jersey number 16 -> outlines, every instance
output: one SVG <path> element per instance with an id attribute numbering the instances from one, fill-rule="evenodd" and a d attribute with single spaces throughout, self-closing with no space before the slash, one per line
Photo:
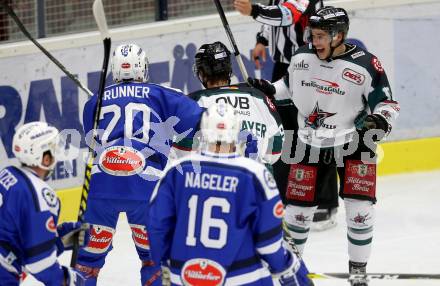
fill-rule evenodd
<path id="1" fill-rule="evenodd" d="M 218 249 L 222 248 L 226 245 L 228 232 L 228 224 L 222 219 L 212 217 L 212 207 L 221 207 L 221 212 L 226 214 L 230 212 L 230 203 L 224 198 L 214 197 L 210 197 L 203 202 L 200 232 L 200 241 L 205 247 Z M 189 215 L 186 243 L 189 246 L 196 246 L 197 240 L 195 236 L 195 232 L 199 197 L 196 195 L 192 195 L 188 201 Z M 210 228 L 218 228 L 218 238 L 209 238 Z"/>

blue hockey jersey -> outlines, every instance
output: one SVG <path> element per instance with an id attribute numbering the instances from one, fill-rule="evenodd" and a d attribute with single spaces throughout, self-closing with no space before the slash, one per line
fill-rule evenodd
<path id="1" fill-rule="evenodd" d="M 92 170 L 91 190 L 89 196 L 93 198 L 103 198 L 144 200 L 149 198 L 146 194 L 146 188 L 152 191 L 160 173 L 166 165 L 173 140 L 192 137 L 196 131 L 203 111 L 196 103 L 177 90 L 154 84 L 131 82 L 125 82 L 106 87 L 103 94 L 102 105 L 98 127 L 98 135 L 95 164 Z M 85 105 L 83 116 L 84 131 L 89 140 L 93 126 L 94 110 L 96 109 L 97 97 L 93 96 Z"/>
<path id="2" fill-rule="evenodd" d="M 8 167 L 0 171 L 0 285 L 18 285 L 18 277 L 24 267 L 37 279 L 47 285 L 62 285 L 64 278 L 63 270 L 57 260 L 57 249 L 56 245 L 57 235 L 57 225 L 60 203 L 54 191 L 43 181 L 28 169 L 24 168 Z"/>
<path id="3" fill-rule="evenodd" d="M 283 247 L 281 219 L 283 214 L 283 206 L 280 200 L 276 183 L 265 166 L 250 159 L 231 154 L 225 155 L 201 153 L 177 160 L 167 168 L 156 186 L 150 201 L 150 210 L 149 233 L 153 258 L 156 263 L 165 262 L 170 264 L 172 285 L 227 285 L 273 285 L 271 273 L 279 273 L 289 268 L 296 259 Z M 266 262 L 269 268 L 263 266 L 262 259 Z"/>

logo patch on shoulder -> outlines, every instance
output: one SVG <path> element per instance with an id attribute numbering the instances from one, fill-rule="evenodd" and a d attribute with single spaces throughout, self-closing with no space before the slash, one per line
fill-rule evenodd
<path id="1" fill-rule="evenodd" d="M 57 197 L 54 191 L 48 188 L 44 188 L 41 190 L 44 200 L 45 200 L 49 207 L 54 208 L 58 207 L 59 202 Z"/>
<path id="2" fill-rule="evenodd" d="M 218 286 L 223 285 L 224 280 L 226 275 L 225 269 L 218 263 L 214 261 L 208 259 L 196 258 L 197 259 L 192 259 L 186 262 L 182 268 L 181 273 L 181 278 L 184 285 L 191 286 Z"/>
<path id="3" fill-rule="evenodd" d="M 140 173 L 144 169 L 145 163 L 145 158 L 142 153 L 131 147 L 123 146 L 113 146 L 106 149 L 101 155 L 99 160 L 99 164 L 102 169 L 107 173 L 112 175 L 121 176 L 128 176 Z"/>
<path id="4" fill-rule="evenodd" d="M 274 205 L 273 212 L 274 216 L 281 219 L 282 217 L 283 219 L 284 213 L 284 206 L 282 202 L 280 201 L 279 201 Z"/>
<path id="5" fill-rule="evenodd" d="M 265 168 L 264 173 L 264 178 L 267 185 L 270 189 L 276 189 L 277 187 L 276 182 L 274 178 L 271 173 L 267 170 Z"/>
<path id="6" fill-rule="evenodd" d="M 364 75 L 353 70 L 348 68 L 347 68 L 343 70 L 342 78 L 350 82 L 354 83 L 358 85 L 362 85 L 363 84 L 365 80 L 365 76 Z"/>
<path id="7" fill-rule="evenodd" d="M 272 101 L 270 100 L 268 96 L 266 96 L 265 99 L 271 111 L 274 112 L 276 111 L 276 108 Z"/>
<path id="8" fill-rule="evenodd" d="M 365 52 L 363 51 L 359 51 L 355 53 L 354 53 L 351 55 L 352 59 L 356 59 L 357 58 L 365 55 Z"/>
<path id="9" fill-rule="evenodd" d="M 380 72 L 380 73 L 384 72 L 384 70 L 381 64 L 381 63 L 377 57 L 373 57 L 372 62 L 372 64 L 376 71 Z"/>
<path id="10" fill-rule="evenodd" d="M 56 233 L 57 233 L 57 228 L 54 220 L 52 214 L 48 219 L 45 224 L 46 228 L 49 232 Z"/>

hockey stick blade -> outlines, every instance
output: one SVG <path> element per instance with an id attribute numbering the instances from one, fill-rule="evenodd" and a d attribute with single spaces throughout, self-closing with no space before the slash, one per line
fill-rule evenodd
<path id="1" fill-rule="evenodd" d="M 215 4 L 220 17 L 226 33 L 230 43 L 233 49 L 234 54 L 238 64 L 240 70 L 244 80 L 245 82 L 249 77 L 242 58 L 237 46 L 226 17 L 222 6 L 219 0 L 213 0 Z"/>
<path id="2" fill-rule="evenodd" d="M 33 37 L 25 27 L 21 21 L 10 6 L 8 5 L 6 0 L 2 0 L 4 1 L 0 1 L 2 5 L 5 9 L 8 14 L 14 21 L 23 34 L 42 52 L 70 78 L 80 88 L 86 93 L 90 96 L 94 95 L 84 84 L 79 81 L 77 77 L 68 71 L 62 64 Z"/>
<path id="3" fill-rule="evenodd" d="M 409 273 L 368 273 L 364 275 L 360 274 L 355 274 L 351 275 L 348 273 L 308 273 L 308 277 L 312 279 L 341 279 L 358 278 L 362 278 L 384 280 L 394 280 L 398 279 L 413 280 L 420 280 L 418 279 L 427 280 L 440 280 L 440 274 L 431 274 Z"/>
<path id="4" fill-rule="evenodd" d="M 105 14 L 103 4 L 101 0 L 95 0 L 93 4 L 93 14 L 101 36 L 103 40 L 107 38 L 110 38 Z"/>

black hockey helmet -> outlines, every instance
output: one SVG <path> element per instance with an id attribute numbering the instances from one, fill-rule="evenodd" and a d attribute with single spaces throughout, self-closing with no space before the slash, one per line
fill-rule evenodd
<path id="1" fill-rule="evenodd" d="M 232 74 L 231 53 L 223 43 L 218 41 L 210 44 L 203 44 L 198 50 L 195 56 L 195 62 L 193 68 L 194 73 L 201 81 L 205 86 L 207 80 L 215 80 L 217 79 L 230 80 L 231 74 Z"/>
<path id="2" fill-rule="evenodd" d="M 344 39 L 346 38 L 349 28 L 349 18 L 347 12 L 342 8 L 338 8 L 331 6 L 327 6 L 318 10 L 310 17 L 309 22 L 309 28 L 316 28 L 324 30 L 329 32 L 333 36 L 340 32 L 344 32 Z"/>

